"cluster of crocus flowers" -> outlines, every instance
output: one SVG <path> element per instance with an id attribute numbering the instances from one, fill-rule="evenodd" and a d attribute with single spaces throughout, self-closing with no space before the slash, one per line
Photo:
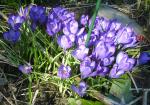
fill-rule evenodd
<path id="1" fill-rule="evenodd" d="M 22 7 L 21 6 L 18 12 L 18 14 L 12 15 L 10 15 L 7 21 L 10 28 L 8 31 L 3 33 L 3 38 L 7 41 L 11 43 L 17 43 L 17 42 L 20 38 L 21 34 L 20 29 L 23 23 L 27 21 L 29 21 L 30 26 L 31 24 L 31 29 L 34 31 L 35 30 L 37 25 L 39 24 L 41 25 L 46 24 L 47 18 L 46 12 L 46 8 L 41 6 L 34 5 L 30 5 L 24 8 Z M 19 65 L 19 67 L 18 67 L 21 72 L 25 74 L 29 74 L 31 72 L 32 68 L 32 67 L 33 66 L 29 65 L 23 64 L 25 65 Z"/>
<path id="2" fill-rule="evenodd" d="M 88 15 L 82 15 L 80 21 L 75 20 L 75 16 L 74 13 L 70 12 L 66 9 L 61 7 L 57 7 L 55 8 L 54 8 L 49 12 L 47 26 L 47 31 L 50 36 L 53 36 L 58 33 L 62 31 L 62 34 L 58 36 L 58 40 L 57 42 L 59 46 L 65 50 L 72 48 L 75 48 L 72 52 L 72 56 L 79 60 L 80 60 L 81 64 L 80 65 L 81 78 L 86 78 L 92 76 L 108 76 L 112 78 L 117 78 L 119 77 L 127 71 L 129 71 L 134 67 L 135 63 L 135 59 L 131 57 L 129 57 L 127 53 L 126 54 L 125 49 L 131 47 L 136 46 L 136 34 L 132 28 L 127 25 L 128 26 L 123 26 L 121 23 L 116 20 L 109 20 L 103 17 L 96 17 L 95 23 L 94 24 L 94 28 L 92 31 L 89 43 L 87 48 L 85 44 L 87 36 L 87 30 L 91 23 L 91 20 Z"/>
<path id="3" fill-rule="evenodd" d="M 8 31 L 3 33 L 3 35 L 4 39 L 12 43 L 16 43 L 19 39 L 21 35 L 20 30 L 21 27 L 23 23 L 29 20 L 30 20 L 30 22 L 32 30 L 35 30 L 38 23 L 39 24 L 41 25 L 46 24 L 47 18 L 46 12 L 46 8 L 41 6 L 31 5 L 28 6 L 24 8 L 22 7 L 21 6 L 17 14 L 13 15 L 10 15 L 7 21 L 10 28 Z"/>
<path id="4" fill-rule="evenodd" d="M 123 25 L 115 19 L 110 20 L 103 17 L 96 17 L 93 30 L 92 31 L 89 42 L 88 41 L 88 46 L 85 46 L 89 27 L 91 24 L 92 19 L 90 19 L 88 15 L 82 15 L 79 21 L 75 19 L 75 14 L 62 7 L 56 7 L 51 9 L 47 17 L 46 12 L 46 8 L 41 6 L 31 5 L 30 6 L 20 10 L 19 15 L 9 17 L 8 22 L 11 28 L 8 32 L 4 33 L 4 39 L 13 42 L 17 42 L 20 36 L 19 28 L 24 21 L 29 19 L 31 24 L 31 29 L 35 30 L 37 25 L 46 25 L 46 31 L 49 36 L 56 37 L 58 45 L 65 51 L 71 49 L 73 49 L 72 53 L 71 53 L 74 58 L 80 60 L 80 70 L 81 78 L 84 79 L 90 77 L 100 76 L 104 77 L 107 76 L 111 78 L 118 78 L 122 75 L 128 72 L 132 71 L 132 69 L 136 64 L 136 60 L 127 54 L 126 51 L 127 48 L 131 48 L 137 45 L 136 35 L 137 35 L 131 27 L 127 25 L 125 26 Z M 66 65 L 62 65 L 58 68 L 58 72 L 57 76 L 61 78 L 61 79 L 65 79 L 71 77 L 71 73 L 72 71 L 70 66 Z M 86 83 L 82 81 L 78 87 L 72 84 L 72 89 L 81 96 L 83 96 L 87 87 Z M 31 67 L 23 65 L 24 66 L 19 66 L 19 70 L 27 74 L 31 71 Z"/>
<path id="5" fill-rule="evenodd" d="M 80 61 L 80 68 L 81 78 L 84 79 L 90 77 L 99 76 L 103 76 L 103 77 L 107 76 L 111 78 L 118 78 L 122 75 L 128 72 L 132 71 L 132 69 L 136 64 L 136 60 L 127 54 L 126 51 L 127 48 L 131 48 L 137 45 L 136 35 L 137 37 L 137 35 L 131 27 L 127 25 L 125 26 L 123 25 L 115 19 L 109 20 L 103 17 L 96 17 L 96 18 L 89 42 L 88 43 L 88 47 L 85 46 L 89 26 L 91 25 L 91 20 L 88 15 L 82 15 L 80 20 L 79 21 L 75 20 L 75 16 L 74 13 L 70 12 L 66 9 L 61 7 L 58 7 L 54 8 L 49 12 L 47 26 L 47 31 L 49 35 L 54 37 L 54 36 L 60 32 L 62 34 L 57 37 L 57 42 L 60 47 L 65 50 L 69 50 L 71 48 L 75 49 L 72 52 L 72 56 Z M 63 79 L 67 77 L 69 78 L 71 76 L 70 74 L 71 70 L 67 70 L 68 66 L 64 68 L 64 67 L 61 66 L 58 71 L 58 76 Z M 78 92 L 80 85 L 78 88 L 74 86 L 73 85 L 73 90 L 81 96 L 83 96 Z M 62 70 L 60 69 L 63 68 Z"/>
<path id="6" fill-rule="evenodd" d="M 24 18 L 19 15 L 11 15 L 11 17 L 10 15 L 8 19 L 8 23 L 10 27 L 10 29 L 6 32 L 4 32 L 3 36 L 5 40 L 6 40 L 12 43 L 16 43 L 19 39 L 20 35 L 19 29 L 24 21 Z"/>

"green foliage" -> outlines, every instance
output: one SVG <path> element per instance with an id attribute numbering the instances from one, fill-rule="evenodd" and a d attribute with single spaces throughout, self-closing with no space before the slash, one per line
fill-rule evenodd
<path id="1" fill-rule="evenodd" d="M 122 76 L 122 78 L 113 80 L 113 83 L 110 89 L 110 95 L 112 95 L 121 100 L 124 100 L 126 103 L 132 100 L 132 94 L 130 90 L 131 86 L 131 82 L 130 78 L 126 75 Z"/>
<path id="2" fill-rule="evenodd" d="M 137 0 L 137 8 L 140 9 L 140 6 L 144 6 L 145 10 L 149 10 L 150 8 L 150 0 Z"/>
<path id="3" fill-rule="evenodd" d="M 104 105 L 104 104 L 98 101 L 89 101 L 91 100 L 80 99 L 68 98 L 68 104 L 71 105 Z"/>
<path id="4" fill-rule="evenodd" d="M 94 27 L 95 20 L 98 12 L 101 5 L 101 0 L 97 0 L 95 11 L 92 18 L 92 22 L 89 28 L 89 29 L 86 41 L 86 46 L 88 46 L 88 45 L 92 31 L 92 30 Z"/>
<path id="5" fill-rule="evenodd" d="M 50 37 L 41 26 L 37 27 L 37 29 L 33 32 L 30 27 L 31 23 L 27 22 L 22 25 L 21 32 L 21 36 L 19 42 L 15 44 L 10 43 L 5 41 L 1 38 L 2 34 L 2 32 L 9 30 L 8 29 L 7 25 L 3 24 L 1 24 L 0 29 L 1 36 L 0 37 L 0 61 L 1 61 L 17 68 L 20 64 L 25 64 L 29 62 L 33 66 L 33 70 L 31 74 L 29 75 L 25 75 L 29 82 L 28 87 L 28 91 L 29 105 L 30 103 L 31 105 L 33 96 L 32 91 L 32 83 L 34 82 L 38 84 L 40 80 L 41 85 L 42 84 L 52 84 L 57 86 L 60 93 L 62 93 L 62 96 L 65 96 L 67 91 L 69 97 L 70 96 L 74 95 L 74 97 L 79 97 L 79 96 L 73 93 L 70 88 L 72 84 L 77 84 L 81 81 L 80 74 L 76 75 L 79 71 L 79 66 L 80 62 L 72 57 L 71 54 L 71 50 L 64 52 L 57 44 L 57 39 L 53 37 Z M 122 77 L 124 78 L 119 79 L 115 79 L 112 81 L 106 78 L 101 77 L 89 78 L 87 79 L 87 83 L 91 86 L 87 92 L 91 92 L 96 90 L 101 91 L 105 88 L 105 93 L 107 94 L 111 94 L 116 97 L 120 99 L 122 99 L 122 98 L 127 102 L 133 98 L 129 96 L 132 96 L 131 91 L 129 91 L 130 87 L 131 87 L 131 83 L 130 79 L 126 76 Z M 70 65 L 72 69 L 72 77 L 68 79 L 63 80 L 58 77 L 57 76 L 57 72 L 58 68 L 61 64 Z M 79 103 L 82 105 L 104 105 L 104 104 L 98 101 L 92 101 L 81 99 L 79 99 L 69 98 L 68 101 L 70 105 L 78 105 Z M 11 6 L 15 6 L 16 10 L 18 8 L 20 1 L 13 2 L 13 0 L 9 0 L 9 3 L 7 3 L 8 0 L 4 1 L 2 0 L 0 3 L 6 4 Z M 97 0 L 97 4 L 95 13 L 94 14 L 92 19 L 92 23 L 93 24 L 99 8 L 101 0 Z M 25 0 L 23 3 L 25 4 L 30 2 L 34 3 L 36 2 L 41 3 L 47 3 L 43 0 Z M 132 55 L 137 56 L 138 52 L 139 54 L 139 49 L 129 50 L 127 52 Z M 89 38 L 90 38 L 91 31 L 93 27 L 94 26 L 91 25 L 90 29 L 88 33 Z M 87 2 L 95 2 L 94 0 L 92 1 L 87 0 Z M 73 0 L 69 0 L 70 3 Z M 53 1 L 51 2 L 55 2 L 57 1 Z M 88 41 L 89 39 L 87 39 L 87 43 Z"/>

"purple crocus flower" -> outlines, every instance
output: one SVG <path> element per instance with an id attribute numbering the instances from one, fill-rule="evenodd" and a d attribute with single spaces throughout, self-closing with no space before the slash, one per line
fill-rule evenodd
<path id="1" fill-rule="evenodd" d="M 30 64 L 26 64 L 24 65 L 19 65 L 18 69 L 20 69 L 18 70 L 25 74 L 28 74 L 32 72 L 32 66 Z"/>
<path id="2" fill-rule="evenodd" d="M 102 76 L 103 77 L 107 75 L 109 71 L 109 68 L 104 66 L 100 66 L 100 64 L 98 64 L 95 71 L 91 74 L 89 75 L 92 76 Z"/>
<path id="3" fill-rule="evenodd" d="M 24 18 L 18 15 L 11 15 L 10 17 L 9 15 L 8 22 L 8 23 L 13 30 L 18 30 L 21 26 L 24 21 Z"/>
<path id="4" fill-rule="evenodd" d="M 84 46 L 86 45 L 80 45 L 79 47 L 72 52 L 72 55 L 79 60 L 82 60 L 80 61 L 84 60 L 84 58 L 88 55 L 89 49 Z"/>
<path id="5" fill-rule="evenodd" d="M 104 40 L 104 42 L 112 43 L 116 44 L 115 41 L 116 35 L 116 31 L 109 31 L 105 33 L 103 37 L 101 37 L 101 40 Z"/>
<path id="6" fill-rule="evenodd" d="M 96 17 L 94 27 L 95 28 L 101 32 L 102 33 L 107 32 L 109 30 L 110 26 L 110 21 L 103 17 L 99 18 L 101 17 Z M 89 23 L 89 27 L 92 21 L 90 18 Z"/>
<path id="7" fill-rule="evenodd" d="M 90 74 L 92 74 L 94 69 L 96 65 L 95 61 L 93 61 L 88 57 L 87 56 L 84 60 L 84 61 L 81 62 L 80 66 L 81 78 L 86 78 L 92 76 L 94 76 Z"/>
<path id="8" fill-rule="evenodd" d="M 78 36 L 77 36 L 75 41 L 78 46 L 83 45 L 85 45 L 86 37 L 87 39 L 87 35 L 88 34 L 84 33 L 82 34 Z"/>
<path id="9" fill-rule="evenodd" d="M 57 33 L 63 28 L 63 31 L 65 35 L 68 35 L 76 33 L 78 27 L 78 23 L 74 20 L 75 18 L 74 13 L 69 13 L 71 12 L 67 11 L 67 9 L 61 7 L 57 7 L 55 8 L 54 8 L 49 12 L 47 26 L 47 31 L 50 36 L 55 35 Z"/>
<path id="10" fill-rule="evenodd" d="M 87 15 L 82 15 L 80 21 L 80 22 L 84 27 L 87 23 L 88 25 L 88 22 L 89 16 Z"/>
<path id="11" fill-rule="evenodd" d="M 119 69 L 123 70 L 128 71 L 132 69 L 135 63 L 135 59 L 131 58 L 129 58 L 127 54 L 125 52 L 121 51 L 122 52 L 119 52 L 116 58 L 116 62 L 118 65 Z"/>
<path id="12" fill-rule="evenodd" d="M 59 46 L 65 50 L 72 47 L 73 45 L 73 44 L 70 38 L 68 37 L 70 36 L 64 35 L 60 36 L 59 35 L 57 42 Z"/>
<path id="13" fill-rule="evenodd" d="M 97 41 L 98 39 L 99 41 L 100 35 L 100 34 L 98 30 L 97 29 L 93 29 L 91 34 L 90 39 L 87 46 L 90 47 L 95 46 L 95 45 Z M 87 36 L 88 36 L 86 32 L 84 31 L 83 30 L 82 34 L 76 36 L 76 43 L 78 46 L 83 45 L 87 44 L 86 43 Z"/>
<path id="14" fill-rule="evenodd" d="M 106 43 L 103 41 L 99 41 L 96 45 L 94 50 L 93 54 L 92 54 L 94 58 L 99 59 L 103 59 L 109 57 L 111 57 L 115 52 L 115 45 L 114 45 L 110 43 Z"/>
<path id="15" fill-rule="evenodd" d="M 29 15 L 30 15 L 31 20 L 36 23 L 39 22 L 40 24 L 44 24 L 45 23 L 47 19 L 46 12 L 46 8 L 41 6 L 32 5 L 30 11 Z"/>
<path id="16" fill-rule="evenodd" d="M 68 31 L 64 32 L 66 36 L 67 35 L 73 43 L 74 42 L 75 42 L 79 36 L 81 36 L 84 32 L 85 28 L 83 28 L 79 29 L 76 33 L 66 32 Z"/>
<path id="17" fill-rule="evenodd" d="M 139 57 L 138 60 L 138 64 L 140 65 L 145 64 L 149 62 L 150 62 L 150 52 L 141 52 Z"/>
<path id="18" fill-rule="evenodd" d="M 71 69 L 70 66 L 66 66 L 62 65 L 58 68 L 58 74 L 56 75 L 62 79 L 65 79 L 70 77 L 71 73 Z"/>
<path id="19" fill-rule="evenodd" d="M 81 97 L 83 97 L 85 94 L 88 87 L 86 83 L 84 82 L 80 82 L 78 87 L 77 87 L 74 85 L 71 86 L 71 89 L 75 92 Z"/>
<path id="20" fill-rule="evenodd" d="M 75 18 L 75 14 L 73 12 L 69 12 L 66 8 L 60 7 L 55 7 L 57 8 L 53 8 L 52 12 L 54 13 L 53 16 L 62 21 L 64 25 L 68 22 L 68 21 L 76 19 Z"/>
<path id="21" fill-rule="evenodd" d="M 117 31 L 122 28 L 122 24 L 118 21 L 115 19 L 113 21 L 112 19 L 110 26 L 109 31 Z"/>
<path id="22" fill-rule="evenodd" d="M 96 28 L 100 30 L 101 33 L 106 32 L 109 30 L 110 26 L 110 21 L 103 17 L 101 17 L 99 25 L 96 26 Z M 99 26 L 100 26 L 100 27 L 99 28 Z"/>
<path id="23" fill-rule="evenodd" d="M 35 31 L 37 26 L 37 23 L 33 22 L 32 21 L 30 28 L 31 26 L 32 31 Z"/>
<path id="24" fill-rule="evenodd" d="M 87 44 L 86 43 L 87 35 L 86 31 L 85 33 L 82 27 L 80 30 L 80 35 L 79 33 L 77 34 L 76 35 L 76 41 L 75 41 L 78 46 L 83 45 Z M 90 47 L 96 44 L 96 40 L 97 41 L 99 37 L 100 36 L 95 33 L 93 31 L 90 37 L 90 39 L 88 43 L 88 47 Z"/>
<path id="25" fill-rule="evenodd" d="M 114 64 L 112 69 L 110 70 L 109 77 L 114 78 L 118 78 L 126 72 L 123 70 L 118 69 L 118 64 Z"/>
<path id="26" fill-rule="evenodd" d="M 51 36 L 55 35 L 57 33 L 61 30 L 61 26 L 62 26 L 61 22 L 56 20 L 52 20 L 54 21 L 48 21 L 47 24 L 47 29 L 46 29 L 48 34 Z"/>
<path id="27" fill-rule="evenodd" d="M 112 64 L 112 63 L 115 59 L 115 57 L 108 57 L 110 58 L 106 58 L 102 59 L 102 65 L 104 66 L 108 66 Z"/>
<path id="28" fill-rule="evenodd" d="M 131 71 L 131 70 L 133 67 L 135 63 L 135 59 L 131 58 L 130 59 L 126 53 L 121 51 L 122 52 L 119 52 L 116 58 L 116 65 L 115 63 L 109 74 L 110 77 L 113 78 L 117 78 L 121 75 L 125 73 L 127 71 Z"/>
<path id="29" fill-rule="evenodd" d="M 19 15 L 25 19 L 29 18 L 28 17 L 29 11 L 29 7 L 24 7 L 26 8 L 20 7 L 19 11 L 18 12 Z"/>
<path id="30" fill-rule="evenodd" d="M 3 33 L 3 35 L 4 39 L 10 42 L 16 43 L 19 39 L 20 35 L 20 32 L 19 31 L 15 31 L 11 29 L 11 30 L 8 31 Z"/>
<path id="31" fill-rule="evenodd" d="M 87 46 L 89 47 L 94 46 L 95 46 L 97 41 L 98 41 L 99 36 L 92 33 L 90 37 L 90 39 Z M 87 39 L 87 34 L 86 37 Z"/>
<path id="32" fill-rule="evenodd" d="M 63 29 L 63 33 L 66 35 L 72 34 L 76 34 L 78 30 L 78 22 L 74 20 L 70 20 L 72 21 L 69 21 Z"/>
<path id="33" fill-rule="evenodd" d="M 132 28 L 128 27 L 125 27 L 121 29 L 117 32 L 116 39 L 116 40 L 118 44 L 122 44 L 125 45 L 125 48 L 134 46 L 137 41 L 136 39 L 136 35 Z"/>

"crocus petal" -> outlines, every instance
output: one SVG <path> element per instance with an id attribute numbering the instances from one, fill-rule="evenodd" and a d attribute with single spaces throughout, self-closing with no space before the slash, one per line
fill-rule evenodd
<path id="1" fill-rule="evenodd" d="M 59 45 L 61 47 L 65 50 L 72 47 L 73 44 L 69 37 L 70 36 L 62 35 L 64 36 L 59 36 L 57 42 Z"/>
<path id="2" fill-rule="evenodd" d="M 138 62 L 140 65 L 148 63 L 150 60 L 150 53 L 148 52 L 144 52 L 140 53 L 140 55 L 138 61 Z"/>
<path id="3" fill-rule="evenodd" d="M 78 87 L 77 87 L 74 85 L 71 86 L 71 89 L 75 92 L 81 97 L 83 97 L 85 95 L 87 87 L 88 87 L 86 83 L 84 82 L 80 82 Z"/>
<path id="4" fill-rule="evenodd" d="M 19 39 L 20 35 L 20 32 L 19 31 L 15 31 L 11 29 L 12 30 L 10 30 L 7 32 L 3 33 L 3 35 L 4 39 L 10 42 L 16 43 Z"/>
<path id="5" fill-rule="evenodd" d="M 71 73 L 71 69 L 70 66 L 66 66 L 62 65 L 58 68 L 58 74 L 56 75 L 62 79 L 65 79 L 70 77 Z"/>
<path id="6" fill-rule="evenodd" d="M 80 45 L 79 47 L 72 52 L 72 55 L 76 58 L 82 61 L 88 54 L 89 50 L 89 49 L 84 46 L 86 45 Z"/>
<path id="7" fill-rule="evenodd" d="M 19 65 L 18 69 L 22 72 L 22 73 L 27 74 L 31 73 L 32 69 L 32 66 L 30 64 L 27 64 L 23 65 Z"/>

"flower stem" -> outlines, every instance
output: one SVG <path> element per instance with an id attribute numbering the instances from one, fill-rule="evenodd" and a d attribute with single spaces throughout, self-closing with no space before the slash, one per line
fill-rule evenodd
<path id="1" fill-rule="evenodd" d="M 97 0 L 96 5 L 95 11 L 92 17 L 92 22 L 90 26 L 86 40 L 86 47 L 88 47 L 88 43 L 90 39 L 91 33 L 94 26 L 95 20 L 98 12 L 101 4 L 101 0 Z"/>

